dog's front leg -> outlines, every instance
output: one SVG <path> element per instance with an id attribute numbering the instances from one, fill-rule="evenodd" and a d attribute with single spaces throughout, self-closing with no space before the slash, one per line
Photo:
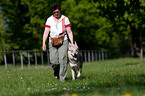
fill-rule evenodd
<path id="1" fill-rule="evenodd" d="M 72 80 L 75 80 L 75 72 L 73 68 L 71 68 L 72 76 Z"/>
<path id="2" fill-rule="evenodd" d="M 77 75 L 77 78 L 79 78 L 81 74 L 82 68 L 80 68 Z"/>

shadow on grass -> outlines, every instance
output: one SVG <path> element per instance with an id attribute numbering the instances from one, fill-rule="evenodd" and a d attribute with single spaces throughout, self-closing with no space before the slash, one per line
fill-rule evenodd
<path id="1" fill-rule="evenodd" d="M 86 78 L 87 77 L 83 75 L 78 78 L 75 79 L 77 80 L 85 80 Z M 67 78 L 66 76 L 66 81 L 72 81 L 72 76 L 68 76 Z"/>

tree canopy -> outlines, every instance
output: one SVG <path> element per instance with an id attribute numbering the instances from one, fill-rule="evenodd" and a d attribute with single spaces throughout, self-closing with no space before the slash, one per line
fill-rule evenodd
<path id="1" fill-rule="evenodd" d="M 78 44 L 80 48 L 85 50 L 88 49 L 106 50 L 109 49 L 127 49 L 132 48 L 136 51 L 140 46 L 140 32 L 142 32 L 142 37 L 144 42 L 145 35 L 143 32 L 145 28 L 145 4 L 144 0 L 78 0 L 55 0 L 57 1 L 51 0 L 8 0 L 5 3 L 5 0 L 0 0 L 0 11 L 1 15 L 0 24 L 0 29 L 1 34 L 5 33 L 5 35 L 1 35 L 1 42 L 5 41 L 6 46 L 9 46 L 9 50 L 28 50 L 41 49 L 42 45 L 42 37 L 44 30 L 46 20 L 51 14 L 50 9 L 52 4 L 57 2 L 61 5 L 62 11 L 60 12 L 69 18 L 72 26 L 71 27 L 74 35 L 74 39 Z M 0 46 L 1 51 L 8 50 L 4 47 Z M 0 43 L 3 45 L 5 43 Z"/>

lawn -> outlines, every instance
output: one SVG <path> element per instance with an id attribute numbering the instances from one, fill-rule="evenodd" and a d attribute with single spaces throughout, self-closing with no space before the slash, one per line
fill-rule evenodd
<path id="1" fill-rule="evenodd" d="M 36 67 L 32 66 L 29 69 L 26 65 L 24 69 L 22 69 L 18 67 L 14 70 L 12 65 L 8 65 L 8 69 L 6 70 L 5 71 L 4 66 L 0 66 L 0 96 L 145 96 L 145 68 L 144 64 L 140 64 L 140 59 L 138 58 L 121 58 L 119 59 L 100 61 L 88 62 L 84 63 L 83 70 L 82 74 L 80 78 L 74 81 L 72 81 L 72 80 L 70 68 L 68 65 L 68 73 L 66 78 L 66 82 L 61 82 L 57 80 L 57 79 L 53 77 L 53 71 L 51 67 L 46 65 Z"/>

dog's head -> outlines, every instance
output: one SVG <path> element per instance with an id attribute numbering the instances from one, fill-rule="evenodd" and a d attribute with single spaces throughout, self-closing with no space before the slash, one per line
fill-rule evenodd
<path id="1" fill-rule="evenodd" d="M 77 60 L 78 52 L 78 47 L 75 41 L 75 44 L 73 44 L 69 43 L 69 47 L 68 54 L 69 58 L 75 60 L 76 61 Z"/>

